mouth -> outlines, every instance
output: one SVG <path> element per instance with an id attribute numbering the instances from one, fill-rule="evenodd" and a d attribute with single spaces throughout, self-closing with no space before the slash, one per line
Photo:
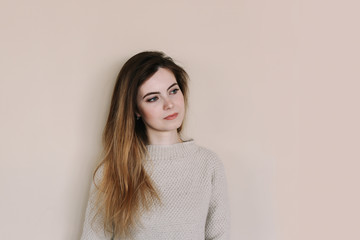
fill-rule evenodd
<path id="1" fill-rule="evenodd" d="M 174 113 L 174 114 L 168 116 L 163 119 L 169 120 L 172 120 L 176 118 L 178 115 L 178 113 Z"/>

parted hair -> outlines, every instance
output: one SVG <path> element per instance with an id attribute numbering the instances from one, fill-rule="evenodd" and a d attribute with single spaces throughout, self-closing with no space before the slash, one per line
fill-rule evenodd
<path id="1" fill-rule="evenodd" d="M 147 149 L 148 139 L 144 122 L 136 119 L 137 106 L 136 101 L 139 87 L 161 68 L 169 69 L 174 75 L 181 91 L 183 93 L 185 104 L 187 107 L 188 91 L 188 76 L 184 69 L 178 65 L 168 56 L 161 52 L 153 51 L 145 51 L 137 54 L 130 58 L 122 67 L 117 77 L 113 93 L 109 112 L 106 124 L 103 133 L 103 152 L 102 157 L 93 174 L 93 180 L 96 187 L 95 218 L 100 217 L 103 221 L 104 227 L 104 231 L 116 238 L 120 237 L 131 237 L 131 231 L 140 220 L 140 208 L 148 210 L 157 202 L 161 203 L 161 199 L 156 187 L 147 173 L 144 168 L 144 162 L 147 158 Z M 96 183 L 94 178 L 101 167 L 102 169 L 101 180 Z M 177 130 L 179 134 L 181 133 L 182 125 Z"/>

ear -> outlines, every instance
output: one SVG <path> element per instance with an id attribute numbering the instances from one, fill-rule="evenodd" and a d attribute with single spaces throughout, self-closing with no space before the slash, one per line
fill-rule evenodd
<path id="1" fill-rule="evenodd" d="M 135 111 L 135 116 L 138 118 L 142 116 L 140 114 L 137 108 Z"/>
<path id="2" fill-rule="evenodd" d="M 136 104 L 133 110 L 135 114 L 135 116 L 138 118 L 142 116 L 140 115 L 138 107 L 137 108 Z"/>

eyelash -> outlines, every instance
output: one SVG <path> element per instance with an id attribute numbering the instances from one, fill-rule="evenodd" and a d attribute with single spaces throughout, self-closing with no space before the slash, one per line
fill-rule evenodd
<path id="1" fill-rule="evenodd" d="M 148 102 L 155 102 L 158 98 L 159 97 L 154 97 L 149 99 L 145 100 Z M 173 94 L 177 94 L 177 92 L 181 89 L 176 88 L 171 91 L 169 92 Z"/>
<path id="2" fill-rule="evenodd" d="M 175 95 L 180 90 L 178 88 L 176 88 L 171 91 L 172 94 L 174 92 Z M 174 91 L 175 91 L 175 92 Z"/>
<path id="3" fill-rule="evenodd" d="M 153 102 L 157 100 L 158 98 L 159 97 L 155 97 L 148 99 L 145 101 L 149 102 Z"/>

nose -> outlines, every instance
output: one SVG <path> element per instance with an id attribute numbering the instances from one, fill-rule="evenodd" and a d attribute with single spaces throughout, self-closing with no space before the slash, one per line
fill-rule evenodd
<path id="1" fill-rule="evenodd" d="M 164 99 L 164 110 L 167 110 L 172 108 L 173 107 L 173 103 L 169 98 L 165 98 L 167 99 Z"/>

